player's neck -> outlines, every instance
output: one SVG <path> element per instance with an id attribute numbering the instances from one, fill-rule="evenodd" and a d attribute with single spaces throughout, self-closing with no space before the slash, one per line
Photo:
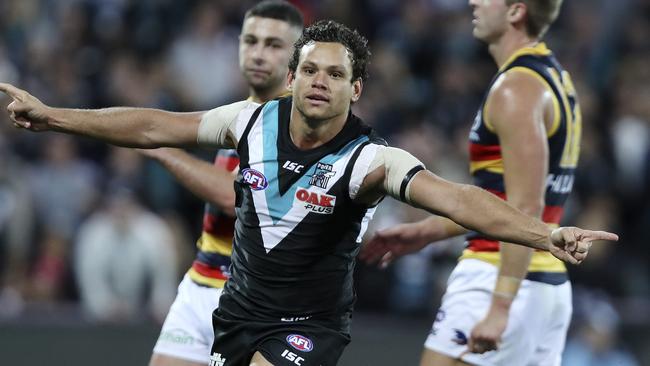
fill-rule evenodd
<path id="1" fill-rule="evenodd" d="M 291 139 L 295 146 L 302 150 L 307 150 L 316 148 L 332 140 L 343 128 L 347 120 L 349 109 L 341 114 L 326 120 L 309 120 L 298 110 L 294 104 L 292 107 L 289 129 Z"/>
<path id="2" fill-rule="evenodd" d="M 501 68 L 509 59 L 514 53 L 523 48 L 528 47 L 532 47 L 539 43 L 539 39 L 533 38 L 526 34 L 525 32 L 518 31 L 516 32 L 508 32 L 494 42 L 489 44 L 489 51 L 498 67 Z"/>
<path id="3" fill-rule="evenodd" d="M 264 103 L 268 101 L 282 96 L 288 93 L 288 91 L 284 85 L 281 85 L 277 87 L 272 89 L 258 90 L 251 88 L 249 88 L 249 100 L 250 100 L 256 103 Z"/>

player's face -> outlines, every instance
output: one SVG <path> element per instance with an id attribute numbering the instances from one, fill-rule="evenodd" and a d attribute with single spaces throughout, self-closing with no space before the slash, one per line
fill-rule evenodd
<path id="1" fill-rule="evenodd" d="M 469 0 L 469 4 L 473 11 L 473 35 L 478 39 L 489 43 L 496 40 L 507 30 L 508 22 L 507 14 L 509 9 L 504 0 Z"/>
<path id="2" fill-rule="evenodd" d="M 327 120 L 348 112 L 351 102 L 356 102 L 360 96 L 362 87 L 360 79 L 352 82 L 352 64 L 350 52 L 340 43 L 330 42 L 311 42 L 304 46 L 300 53 L 299 61 L 295 74 L 290 74 L 289 79 L 293 94 L 295 106 L 304 117 L 309 120 Z"/>
<path id="3" fill-rule="evenodd" d="M 285 86 L 288 72 L 288 65 L 293 49 L 293 43 L 300 37 L 300 30 L 281 20 L 253 16 L 245 19 L 240 37 L 239 48 L 239 62 L 241 71 L 251 88 L 258 90 L 268 90 Z"/>

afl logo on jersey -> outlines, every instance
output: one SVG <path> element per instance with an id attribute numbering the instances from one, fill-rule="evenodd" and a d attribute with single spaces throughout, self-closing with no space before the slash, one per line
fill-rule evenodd
<path id="1" fill-rule="evenodd" d="M 252 190 L 265 190 L 268 186 L 268 181 L 266 177 L 260 172 L 254 169 L 247 168 L 242 171 L 242 177 L 243 181 L 249 185 Z"/>
<path id="2" fill-rule="evenodd" d="M 294 348 L 300 351 L 305 352 L 309 352 L 313 350 L 313 342 L 309 338 L 296 334 L 292 334 L 286 337 L 286 341 Z"/>

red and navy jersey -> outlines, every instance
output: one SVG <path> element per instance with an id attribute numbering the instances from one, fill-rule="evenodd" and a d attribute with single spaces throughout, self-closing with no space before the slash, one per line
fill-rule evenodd
<path id="1" fill-rule="evenodd" d="M 198 253 L 188 273 L 191 279 L 200 285 L 218 288 L 222 288 L 230 275 L 229 268 L 231 263 L 232 243 L 234 232 L 234 218 L 227 215 L 213 205 L 206 203 L 203 220 L 203 232 L 197 243 Z M 232 171 L 239 165 L 239 159 L 235 150 L 220 150 L 215 158 L 214 165 Z"/>
<path id="2" fill-rule="evenodd" d="M 564 205 L 573 187 L 575 169 L 579 159 L 581 132 L 581 117 L 580 108 L 570 76 L 561 66 L 545 44 L 541 43 L 536 46 L 520 49 L 503 65 L 495 76 L 476 116 L 469 136 L 470 170 L 474 184 L 506 200 L 503 173 L 503 164 L 499 139 L 486 115 L 486 100 L 493 85 L 502 74 L 510 72 L 524 72 L 540 80 L 553 95 L 554 120 L 551 127 L 547 132 L 549 155 L 548 175 L 546 179 L 545 204 L 542 216 L 542 220 L 552 226 L 558 226 L 562 217 Z M 539 251 L 534 253 L 529 270 L 528 279 L 551 283 L 561 283 L 567 280 L 565 265 L 547 252 Z M 499 243 L 472 232 L 468 237 L 468 247 L 461 258 L 476 258 L 498 265 L 499 261 Z"/>

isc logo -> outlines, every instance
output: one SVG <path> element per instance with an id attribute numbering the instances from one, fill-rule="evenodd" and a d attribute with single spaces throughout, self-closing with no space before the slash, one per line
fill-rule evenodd
<path id="1" fill-rule="evenodd" d="M 247 168 L 242 171 L 242 177 L 243 181 L 249 185 L 253 190 L 262 190 L 268 187 L 268 181 L 264 175 L 260 172 L 254 169 Z"/>
<path id="2" fill-rule="evenodd" d="M 308 352 L 312 351 L 313 347 L 313 343 L 309 338 L 296 334 L 292 334 L 286 337 L 286 341 L 294 348 L 300 351 L 304 352 Z"/>
<path id="3" fill-rule="evenodd" d="M 298 366 L 302 366 L 302 361 L 305 361 L 305 359 L 292 352 L 291 352 L 287 349 L 286 349 L 282 352 L 281 356 L 288 360 L 293 362 L 294 364 Z"/>
<path id="4" fill-rule="evenodd" d="M 325 194 L 321 194 L 314 192 L 301 188 L 296 191 L 295 201 L 306 209 L 312 212 L 320 214 L 332 214 L 334 211 L 334 209 L 336 198 L 335 196 Z"/>

